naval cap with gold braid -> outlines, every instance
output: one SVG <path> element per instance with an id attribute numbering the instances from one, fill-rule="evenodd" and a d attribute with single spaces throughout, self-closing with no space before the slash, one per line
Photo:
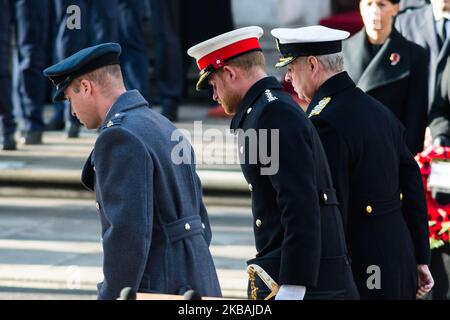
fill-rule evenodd
<path id="1" fill-rule="evenodd" d="M 271 31 L 271 33 L 276 39 L 278 49 L 282 56 L 276 65 L 277 69 L 283 67 L 291 63 L 301 56 L 319 56 L 342 52 L 342 41 L 350 36 L 350 33 L 345 31 L 329 28 L 322 26 L 311 26 L 307 27 L 294 29 L 288 28 L 278 28 Z"/>

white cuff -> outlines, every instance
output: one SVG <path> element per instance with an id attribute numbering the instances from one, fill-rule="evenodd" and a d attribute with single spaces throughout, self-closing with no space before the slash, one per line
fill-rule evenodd
<path id="1" fill-rule="evenodd" d="M 305 296 L 306 292 L 306 287 L 302 286 L 284 285 L 282 285 L 279 290 L 278 294 L 276 295 L 275 300 L 303 300 Z"/>

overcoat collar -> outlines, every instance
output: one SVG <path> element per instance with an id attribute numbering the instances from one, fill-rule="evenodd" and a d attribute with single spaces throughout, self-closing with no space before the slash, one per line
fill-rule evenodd
<path id="1" fill-rule="evenodd" d="M 260 80 L 253 85 L 244 97 L 238 109 L 238 111 L 232 120 L 231 125 L 231 130 L 233 131 L 239 129 L 247 113 L 248 108 L 250 107 L 261 94 L 267 90 L 274 89 L 282 89 L 283 87 L 276 78 L 272 77 L 267 77 Z"/>
<path id="2" fill-rule="evenodd" d="M 344 91 L 350 88 L 354 88 L 355 84 L 348 74 L 347 72 L 343 72 L 334 76 L 328 80 L 321 86 L 312 99 L 307 111 L 307 114 L 310 115 L 314 108 L 318 105 L 320 101 L 326 98 L 332 98 L 336 94 L 340 92 Z"/>
<path id="3" fill-rule="evenodd" d="M 139 107 L 148 106 L 148 103 L 142 95 L 136 90 L 132 90 L 126 92 L 118 98 L 116 102 L 112 106 L 106 116 L 102 124 L 102 128 L 107 126 L 108 122 L 118 115 L 125 112 Z"/>

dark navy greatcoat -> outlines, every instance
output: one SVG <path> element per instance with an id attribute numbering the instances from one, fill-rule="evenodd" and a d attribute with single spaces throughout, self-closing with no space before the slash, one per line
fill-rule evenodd
<path id="1" fill-rule="evenodd" d="M 83 184 L 96 192 L 98 212 L 101 220 L 104 256 L 104 281 L 98 285 L 100 299 L 117 299 L 123 288 L 130 287 L 139 292 L 151 292 L 169 294 L 183 294 L 191 288 L 206 296 L 220 296 L 221 292 L 209 246 L 211 239 L 211 231 L 207 213 L 203 203 L 201 185 L 193 164 L 174 165 L 170 154 L 179 141 L 172 141 L 171 136 L 176 128 L 166 119 L 149 108 L 147 102 L 138 91 L 129 91 L 122 95 L 112 107 L 107 115 L 94 149 L 83 170 Z"/>
<path id="2" fill-rule="evenodd" d="M 256 83 L 245 96 L 231 124 L 231 129 L 238 134 L 243 172 L 252 192 L 253 225 L 257 252 L 257 256 L 247 263 L 260 265 L 279 285 L 299 285 L 307 287 L 305 299 L 354 299 L 358 298 L 348 257 L 342 220 L 325 153 L 316 130 L 305 114 L 286 92 L 275 78 L 267 77 Z M 256 142 L 244 144 L 245 136 L 251 137 L 253 130 L 257 130 L 258 145 L 270 139 L 264 139 L 264 129 L 269 138 L 272 131 L 279 130 L 279 139 L 268 145 L 272 157 L 279 155 L 279 168 L 268 175 L 260 170 L 272 166 L 257 155 L 252 162 L 250 150 L 258 147 Z M 265 298 L 269 292 L 262 282 L 257 282 L 258 298 Z M 256 148 L 264 154 L 263 148 Z"/>
<path id="3" fill-rule="evenodd" d="M 344 43 L 344 57 L 346 70 L 359 88 L 385 105 L 393 112 L 406 128 L 406 143 L 413 155 L 417 154 L 423 151 L 428 109 L 428 63 L 426 50 L 418 45 L 405 39 L 399 32 L 394 29 L 390 36 L 377 52 L 373 52 L 373 48 L 368 39 L 364 29 Z"/>
<path id="4" fill-rule="evenodd" d="M 313 98 L 308 111 L 311 120 L 317 128 L 327 155 L 346 227 L 349 252 L 353 261 L 352 266 L 356 282 L 362 299 L 415 299 L 418 279 L 416 264 L 428 264 L 430 254 L 427 209 L 423 185 L 418 166 L 406 145 L 404 128 L 398 119 L 385 106 L 356 87 L 347 73 L 343 72 L 334 76 L 323 84 Z M 380 270 L 381 289 L 370 290 L 367 285 L 367 281 L 374 271 L 374 266 Z"/>

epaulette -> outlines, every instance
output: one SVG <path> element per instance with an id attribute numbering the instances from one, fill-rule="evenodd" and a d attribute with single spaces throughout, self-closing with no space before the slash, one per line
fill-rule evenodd
<path id="1" fill-rule="evenodd" d="M 125 114 L 123 113 L 116 113 L 114 117 L 109 120 L 102 128 L 102 130 L 108 129 L 116 126 L 120 126 L 121 125 L 123 120 L 125 116 Z"/>
<path id="2" fill-rule="evenodd" d="M 318 105 L 314 107 L 310 114 L 309 118 L 313 117 L 314 116 L 320 115 L 320 114 L 327 105 L 328 105 L 331 100 L 331 98 L 329 97 L 327 97 L 323 99 L 318 103 Z"/>

